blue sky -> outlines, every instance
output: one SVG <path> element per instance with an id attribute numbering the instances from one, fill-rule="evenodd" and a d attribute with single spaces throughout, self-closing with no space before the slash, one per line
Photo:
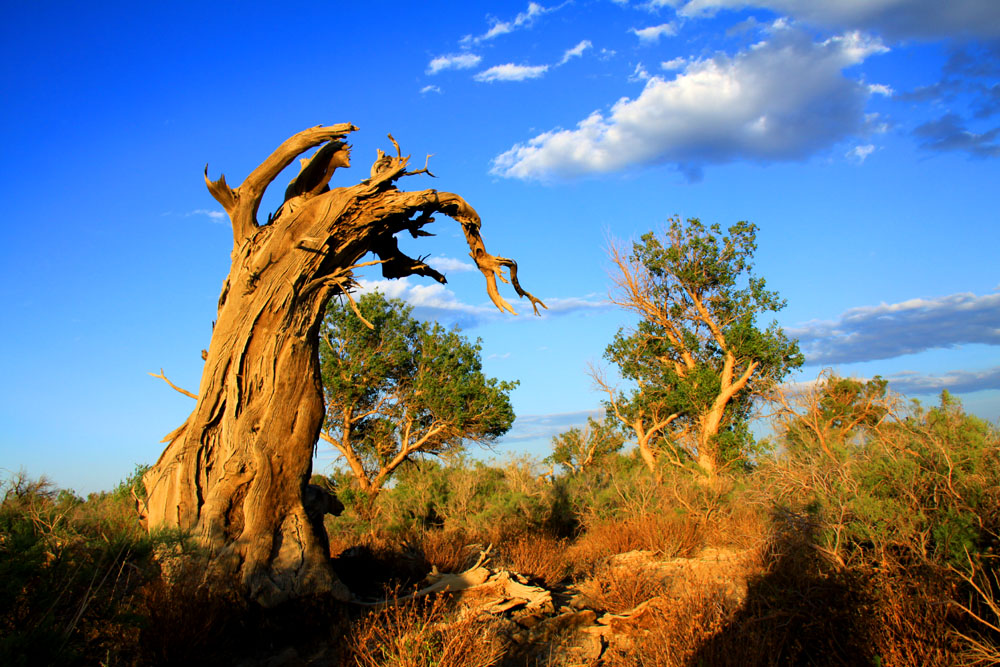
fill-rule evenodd
<path id="1" fill-rule="evenodd" d="M 480 211 L 488 249 L 518 260 L 523 285 L 551 306 L 539 319 L 521 302 L 517 318 L 493 310 L 454 222 L 440 218 L 435 236 L 402 247 L 431 258 L 450 278 L 446 286 L 413 277 L 382 288 L 413 303 L 420 315 L 458 324 L 483 341 L 486 370 L 497 377 L 522 381 L 513 398 L 519 421 L 498 450 L 545 454 L 549 438 L 601 406 L 586 371 L 628 317 L 607 306 L 609 239 L 629 240 L 676 215 L 729 225 L 744 219 L 759 224 L 757 270 L 789 303 L 777 320 L 801 340 L 810 362 L 797 379 L 810 379 L 828 365 L 845 375 L 890 377 L 894 389 L 929 401 L 945 386 L 959 393 L 968 409 L 995 422 L 1000 416 L 1000 160 L 1000 5 L 993 0 L 825 0 L 578 1 L 541 3 L 489 3 L 280 3 L 6 3 L 0 23 L 0 114 L 4 172 L 0 187 L 8 233 L 0 254 L 0 283 L 5 309 L 0 367 L 0 468 L 41 475 L 82 492 L 108 488 L 138 464 L 155 461 L 160 439 L 186 417 L 192 402 L 146 374 L 162 369 L 178 385 L 195 390 L 232 244 L 227 222 L 201 180 L 205 164 L 235 185 L 287 136 L 312 125 L 353 122 L 354 168 L 337 173 L 341 185 L 360 181 L 390 131 L 416 163 L 428 154 L 436 179 L 411 177 L 401 187 L 457 191 Z M 369 289 L 381 284 L 375 272 L 364 277 Z"/>

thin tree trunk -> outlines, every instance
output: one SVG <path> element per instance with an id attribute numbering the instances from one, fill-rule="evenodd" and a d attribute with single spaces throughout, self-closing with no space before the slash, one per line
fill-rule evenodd
<path id="1" fill-rule="evenodd" d="M 313 451 L 325 416 L 318 359 L 318 333 L 326 302 L 332 294 L 346 292 L 353 284 L 351 271 L 369 250 L 379 255 L 384 276 L 394 278 L 416 274 L 444 280 L 434 269 L 399 252 L 392 235 L 405 229 L 417 237 L 433 212 L 442 212 L 461 222 L 475 261 L 487 279 L 487 290 L 499 309 L 513 311 L 497 292 L 495 277 L 507 266 L 518 294 L 543 305 L 517 285 L 515 263 L 487 253 L 479 235 L 479 216 L 460 196 L 432 191 L 400 192 L 393 183 L 401 177 L 424 171 L 406 172 L 407 157 L 379 155 L 370 178 L 353 187 L 330 190 L 327 184 L 335 168 L 349 166 L 348 149 L 339 139 L 357 128 L 348 124 L 307 130 L 287 140 L 234 191 L 221 178 L 207 186 L 232 219 L 234 235 L 231 270 L 224 284 L 195 409 L 182 426 L 165 438 L 170 444 L 144 478 L 148 499 L 143 515 L 148 529 L 171 527 L 191 532 L 210 555 L 212 580 L 237 582 L 243 592 L 268 606 L 304 594 L 329 593 L 344 599 L 350 595 L 331 569 L 321 521 L 310 522 L 304 505 Z M 285 203 L 266 225 L 257 224 L 256 213 L 266 187 L 298 154 L 323 144 L 287 189 Z"/>

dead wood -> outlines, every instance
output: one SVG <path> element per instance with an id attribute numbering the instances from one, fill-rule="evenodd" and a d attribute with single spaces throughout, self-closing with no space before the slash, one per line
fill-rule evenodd
<path id="1" fill-rule="evenodd" d="M 205 170 L 206 186 L 231 219 L 233 234 L 232 262 L 218 301 L 218 311 L 197 396 L 170 385 L 198 402 L 188 419 L 164 439 L 169 445 L 144 478 L 148 495 L 143 517 L 148 529 L 177 528 L 190 533 L 211 557 L 208 575 L 215 582 L 233 581 L 243 593 L 269 606 L 295 596 L 327 592 L 346 599 L 349 593 L 332 571 L 321 525 L 304 505 L 313 451 L 324 417 L 318 358 L 318 328 L 329 297 L 348 293 L 355 285 L 354 270 L 374 262 L 360 262 L 368 252 L 376 254 L 385 277 L 421 275 L 443 281 L 445 277 L 399 251 L 393 235 L 405 231 L 417 238 L 438 212 L 459 221 L 474 261 L 486 279 L 488 295 L 500 311 L 515 312 L 499 292 L 496 281 L 506 282 L 505 268 L 517 295 L 528 299 L 536 313 L 543 303 L 520 287 L 514 261 L 488 253 L 482 238 L 480 215 L 460 195 L 434 190 L 403 192 L 395 185 L 401 178 L 428 171 L 407 171 L 409 156 L 402 156 L 394 139 L 395 157 L 380 152 L 369 177 L 350 187 L 330 187 L 336 169 L 350 167 L 350 150 L 344 139 L 356 126 L 344 124 L 306 129 L 286 140 L 234 189 L 223 176 L 213 181 Z M 283 204 L 262 223 L 256 217 L 265 190 L 286 166 L 314 147 L 319 149 L 301 161 L 301 171 L 286 188 Z"/>

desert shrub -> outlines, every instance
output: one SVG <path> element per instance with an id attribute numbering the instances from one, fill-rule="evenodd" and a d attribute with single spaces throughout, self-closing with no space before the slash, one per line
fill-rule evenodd
<path id="1" fill-rule="evenodd" d="M 849 594 L 863 596 L 865 613 L 854 629 L 868 638 L 875 656 L 886 665 L 954 664 L 960 649 L 956 636 L 978 644 L 980 653 L 998 645 L 999 629 L 990 623 L 990 596 L 973 585 L 972 571 L 985 581 L 995 574 L 1000 480 L 1000 441 L 995 427 L 963 412 L 960 403 L 945 392 L 937 406 L 927 409 L 916 403 L 904 412 L 897 401 L 886 400 L 879 421 L 870 420 L 860 432 L 839 431 L 825 449 L 804 430 L 798 430 L 794 448 L 761 471 L 761 491 L 775 503 L 776 525 L 808 526 L 811 545 L 823 558 L 814 567 L 826 581 L 840 580 Z M 859 412 L 849 404 L 835 406 L 846 415 Z M 846 386 L 834 377 L 829 386 Z M 840 607 L 847 601 L 831 600 Z"/>

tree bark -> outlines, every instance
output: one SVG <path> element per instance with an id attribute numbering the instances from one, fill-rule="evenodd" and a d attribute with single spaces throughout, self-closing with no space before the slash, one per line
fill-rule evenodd
<path id="1" fill-rule="evenodd" d="M 379 155 L 369 178 L 354 186 L 331 190 L 327 184 L 336 168 L 349 166 L 349 148 L 340 140 L 357 127 L 347 124 L 308 129 L 289 138 L 236 189 L 230 189 L 223 178 L 205 182 L 231 218 L 234 234 L 231 269 L 223 287 L 195 407 L 186 422 L 163 440 L 170 444 L 144 478 L 148 499 L 142 513 L 148 529 L 175 528 L 190 532 L 209 555 L 213 582 L 235 582 L 242 592 L 268 606 L 305 594 L 329 593 L 345 599 L 350 595 L 331 569 L 321 522 L 311 522 L 304 506 L 313 450 L 322 426 L 324 411 L 318 356 L 318 331 L 327 300 L 334 293 L 345 293 L 354 285 L 352 271 L 368 251 L 377 253 L 385 276 L 428 275 L 444 283 L 443 275 L 398 251 L 393 235 L 407 229 L 415 238 L 434 213 L 442 212 L 461 222 L 473 258 L 487 279 L 487 289 L 498 309 L 513 311 L 497 292 L 496 278 L 506 266 L 518 295 L 528 297 L 536 311 L 540 302 L 519 287 L 515 262 L 488 254 L 479 235 L 480 216 L 458 195 L 434 191 L 402 192 L 395 187 L 396 179 L 424 171 L 406 172 L 408 157 Z M 262 226 L 255 217 L 265 188 L 296 156 L 322 145 L 288 187 L 284 205 Z"/>

